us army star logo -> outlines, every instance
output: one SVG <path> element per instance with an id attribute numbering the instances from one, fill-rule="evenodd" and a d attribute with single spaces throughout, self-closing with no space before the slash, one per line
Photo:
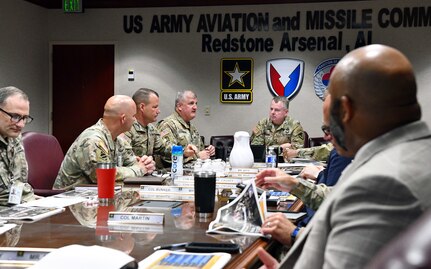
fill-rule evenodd
<path id="1" fill-rule="evenodd" d="M 229 83 L 229 87 L 233 85 L 233 84 L 237 82 L 243 87 L 245 86 L 243 79 L 242 80 L 243 76 L 244 76 L 250 72 L 248 71 L 244 71 L 242 72 L 239 68 L 238 63 L 236 63 L 233 71 L 225 71 L 225 73 L 229 75 L 231 78 Z"/>
<path id="2" fill-rule="evenodd" d="M 234 90 L 238 90 L 245 91 L 243 90 L 252 91 L 253 62 L 252 58 L 222 58 L 221 61 L 221 90 L 227 90 L 231 91 Z"/>

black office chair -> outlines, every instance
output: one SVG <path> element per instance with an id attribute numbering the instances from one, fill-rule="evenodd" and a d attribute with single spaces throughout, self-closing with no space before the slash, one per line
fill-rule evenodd
<path id="1" fill-rule="evenodd" d="M 304 143 L 303 147 L 306 148 L 310 147 L 309 135 L 308 134 L 306 131 L 303 131 Z"/>
<path id="2" fill-rule="evenodd" d="M 221 159 L 225 161 L 229 158 L 231 150 L 232 150 L 234 142 L 234 136 L 232 135 L 222 135 L 218 136 L 211 136 L 210 140 L 210 144 L 214 146 L 215 148 L 215 156 L 217 159 Z"/>
<path id="3" fill-rule="evenodd" d="M 310 137 L 309 140 L 309 147 L 313 147 L 318 146 L 325 144 L 329 143 L 322 137 Z"/>

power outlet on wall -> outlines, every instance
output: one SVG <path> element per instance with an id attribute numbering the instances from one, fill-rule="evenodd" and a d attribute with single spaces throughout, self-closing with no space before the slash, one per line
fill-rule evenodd
<path id="1" fill-rule="evenodd" d="M 210 106 L 206 106 L 204 110 L 204 115 L 206 116 L 210 116 Z"/>
<path id="2" fill-rule="evenodd" d="M 135 74 L 133 69 L 129 69 L 128 72 L 128 81 L 134 81 L 135 77 Z"/>

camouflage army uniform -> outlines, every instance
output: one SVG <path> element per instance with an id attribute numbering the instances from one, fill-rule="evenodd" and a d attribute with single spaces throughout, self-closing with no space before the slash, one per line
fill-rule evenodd
<path id="1" fill-rule="evenodd" d="M 319 146 L 307 148 L 304 148 L 298 149 L 298 152 L 297 157 L 302 158 L 307 158 L 312 159 L 318 161 L 322 161 L 326 162 L 327 161 L 331 151 L 334 147 L 331 143 L 327 143 Z"/>
<path id="2" fill-rule="evenodd" d="M 119 137 L 114 142 L 109 131 L 105 126 L 101 118 L 96 124 L 83 131 L 70 147 L 63 161 L 54 185 L 54 189 L 70 189 L 79 184 L 97 183 L 95 169 L 98 162 L 110 162 L 117 163 L 116 179 L 121 180 L 127 177 L 142 176 L 145 174 L 138 165 L 136 158 L 129 144 Z"/>
<path id="3" fill-rule="evenodd" d="M 259 121 L 257 125 L 254 129 L 251 136 L 251 144 L 254 145 L 278 146 L 285 143 L 291 143 L 293 148 L 302 148 L 304 145 L 304 136 L 303 129 L 299 121 L 295 120 L 288 116 L 280 126 L 275 126 L 269 118 L 266 118 Z"/>
<path id="4" fill-rule="evenodd" d="M 192 123 L 189 124 L 184 121 L 177 112 L 175 112 L 160 122 L 158 128 L 160 132 L 161 137 L 163 138 L 171 144 L 180 145 L 184 148 L 188 145 L 191 144 L 195 145 L 198 149 L 200 151 L 204 150 L 204 145 L 196 128 Z M 186 163 L 196 159 L 197 157 L 194 155 L 184 159 L 184 163 Z M 167 158 L 163 158 L 164 162 L 171 163 L 171 157 Z"/>
<path id="5" fill-rule="evenodd" d="M 21 135 L 16 138 L 4 138 L 0 135 L 0 205 L 4 206 L 8 205 L 9 194 L 12 183 L 16 181 L 15 184 L 19 184 L 23 186 L 22 202 L 26 202 L 30 200 L 34 199 L 33 189 L 30 184 L 27 183 L 28 177 L 28 169 L 23 146 L 22 143 L 22 138 Z"/>
<path id="6" fill-rule="evenodd" d="M 291 191 L 291 193 L 300 199 L 309 207 L 314 210 L 317 210 L 330 192 L 332 188 L 327 186 L 324 184 L 315 184 L 304 179 L 300 178 L 299 180 L 299 184 L 296 188 Z"/>
<path id="7" fill-rule="evenodd" d="M 135 121 L 130 131 L 123 134 L 122 137 L 130 144 L 135 155 L 140 157 L 144 155 L 151 156 L 156 154 L 164 157 L 170 158 L 171 154 L 171 147 L 169 143 L 160 137 L 160 134 L 157 128 L 152 124 L 150 124 L 146 127 L 142 126 L 138 121 Z"/>

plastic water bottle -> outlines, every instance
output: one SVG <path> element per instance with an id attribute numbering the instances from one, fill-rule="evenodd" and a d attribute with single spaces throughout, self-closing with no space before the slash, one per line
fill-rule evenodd
<path id="1" fill-rule="evenodd" d="M 172 157 L 171 175 L 173 180 L 175 180 L 178 176 L 182 176 L 183 174 L 183 150 L 182 146 L 177 145 L 173 145 L 172 148 Z"/>
<path id="2" fill-rule="evenodd" d="M 266 164 L 266 167 L 271 168 L 275 168 L 276 166 L 276 160 L 277 156 L 275 152 L 275 148 L 271 146 L 272 147 L 268 147 L 266 151 L 266 156 L 265 160 Z"/>

